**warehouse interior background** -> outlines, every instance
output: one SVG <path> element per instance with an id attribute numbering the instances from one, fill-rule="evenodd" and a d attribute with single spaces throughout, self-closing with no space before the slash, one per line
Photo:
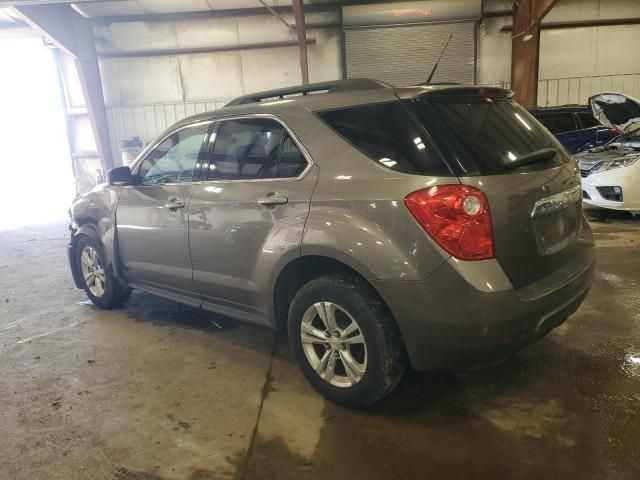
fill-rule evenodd
<path id="1" fill-rule="evenodd" d="M 103 178 L 105 167 L 121 164 L 122 141 L 137 136 L 144 146 L 169 126 L 186 116 L 224 106 L 231 99 L 250 92 L 300 84 L 302 78 L 291 2 L 274 2 L 271 13 L 258 0 L 205 2 L 201 1 L 102 0 L 71 3 L 71 14 L 90 20 L 99 69 L 106 119 L 105 163 L 101 165 L 100 155 L 73 56 L 48 40 L 41 29 L 32 29 L 9 7 L 0 10 L 0 37 L 30 45 L 45 75 L 58 77 L 77 191 L 86 191 Z M 312 0 L 304 3 L 309 82 L 315 82 L 357 77 L 372 77 L 398 86 L 423 82 L 450 34 L 452 38 L 434 80 L 511 87 L 512 10 L 509 0 L 464 0 L 423 2 L 430 14 L 410 14 L 407 9 L 417 2 L 395 4 Z M 640 43 L 640 3 L 621 0 L 563 0 L 557 3 L 541 21 L 537 80 L 537 106 L 584 104 L 591 94 L 607 90 L 640 97 L 640 55 L 620 54 Z M 14 89 L 4 89 L 23 113 L 41 111 L 44 105 L 28 94 L 18 95 Z M 3 81 L 20 84 L 27 74 L 25 65 L 7 66 Z M 53 116 L 56 105 L 46 105 Z M 60 146 L 60 157 L 65 156 L 64 146 Z M 55 84 L 39 79 L 49 88 Z"/>
<path id="2" fill-rule="evenodd" d="M 297 368 L 284 335 L 136 290 L 124 309 L 96 309 L 74 282 L 69 268 L 69 209 L 74 197 L 104 184 L 107 170 L 130 163 L 141 150 L 182 117 L 221 108 L 236 97 L 258 91 L 347 78 L 370 77 L 398 86 L 424 83 L 448 41 L 433 81 L 509 87 L 525 107 L 585 106 L 590 95 L 610 91 L 640 98 L 640 0 L 422 0 L 399 2 L 369 0 L 0 0 L 0 451 L 0 480 L 81 480 L 357 479 L 563 478 L 640 480 L 640 213 L 584 208 L 585 217 L 594 233 L 597 256 L 595 279 L 581 308 L 546 337 L 498 365 L 467 371 L 407 372 L 396 391 L 369 409 L 349 410 L 325 400 L 307 384 Z"/>

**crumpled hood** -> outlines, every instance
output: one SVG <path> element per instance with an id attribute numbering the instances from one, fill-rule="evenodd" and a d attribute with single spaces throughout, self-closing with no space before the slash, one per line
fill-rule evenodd
<path id="1" fill-rule="evenodd" d="M 589 104 L 595 118 L 603 125 L 609 128 L 616 128 L 622 133 L 628 133 L 636 130 L 640 128 L 640 101 L 628 96 L 618 93 L 601 93 L 589 97 Z"/>

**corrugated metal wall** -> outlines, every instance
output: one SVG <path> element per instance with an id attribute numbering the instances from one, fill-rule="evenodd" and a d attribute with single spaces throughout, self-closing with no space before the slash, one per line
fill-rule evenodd
<path id="1" fill-rule="evenodd" d="M 146 144 L 154 140 L 156 136 L 173 123 L 189 115 L 219 108 L 233 98 L 251 92 L 301 84 L 300 66 L 297 46 L 253 49 L 241 49 L 241 45 L 289 41 L 296 40 L 295 34 L 270 14 L 256 16 L 226 17 L 204 17 L 163 23 L 127 22 L 96 26 L 94 31 L 98 53 L 107 55 L 111 53 L 125 54 L 129 51 L 140 52 L 151 50 L 220 47 L 231 48 L 227 51 L 100 59 L 100 66 L 109 120 L 111 140 L 116 157 L 121 152 L 117 142 L 136 135 Z M 342 77 L 340 57 L 340 27 L 310 28 L 306 35 L 316 43 L 308 46 L 310 81 L 334 80 Z M 318 12 L 307 15 L 307 21 L 322 24 L 339 21 L 336 12 Z M 288 22 L 294 23 L 293 15 L 284 15 Z"/>
<path id="2" fill-rule="evenodd" d="M 539 80 L 538 85 L 538 106 L 550 106 L 570 104 L 586 104 L 588 97 L 596 93 L 608 91 L 622 93 L 640 99 L 640 74 L 601 75 L 588 77 L 576 77 Z"/>
<path id="3" fill-rule="evenodd" d="M 134 106 L 111 107 L 107 108 L 109 127 L 113 150 L 117 154 L 120 150 L 118 141 L 134 136 L 139 136 L 145 144 L 151 141 L 172 124 L 186 117 L 207 111 L 213 110 L 223 107 L 230 99 L 223 100 L 209 100 L 189 102 L 166 103 L 150 104 Z"/>
<path id="4" fill-rule="evenodd" d="M 432 68 L 439 56 L 450 34 L 454 34 L 445 52 L 432 82 L 455 82 L 469 84 L 475 83 L 475 22 L 464 22 L 357 28 L 345 30 L 345 47 L 347 74 L 348 78 L 365 77 L 375 78 L 397 86 L 412 85 L 425 82 Z"/>
<path id="5" fill-rule="evenodd" d="M 591 95 L 602 92 L 616 92 L 631 96 L 635 98 L 640 98 L 640 73 L 634 73 L 626 74 L 622 73 L 615 75 L 604 75 L 560 78 L 539 80 L 538 85 L 538 106 L 555 106 L 573 104 L 585 105 Z M 487 84 L 506 88 L 511 88 L 510 82 L 493 82 Z"/>

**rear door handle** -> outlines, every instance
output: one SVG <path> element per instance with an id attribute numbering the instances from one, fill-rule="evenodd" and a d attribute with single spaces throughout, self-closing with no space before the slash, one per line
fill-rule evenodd
<path id="1" fill-rule="evenodd" d="M 257 200 L 257 204 L 264 206 L 270 206 L 288 204 L 288 198 L 284 196 L 277 194 L 270 194 Z"/>
<path id="2" fill-rule="evenodd" d="M 165 208 L 174 211 L 185 207 L 185 202 L 182 201 L 177 198 L 171 198 L 165 204 Z"/>

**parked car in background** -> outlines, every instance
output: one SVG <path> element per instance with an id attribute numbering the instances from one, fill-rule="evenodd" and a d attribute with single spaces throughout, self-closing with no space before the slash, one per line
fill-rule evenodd
<path id="1" fill-rule="evenodd" d="M 589 106 L 571 105 L 552 107 L 535 107 L 529 109 L 530 113 L 548 129 L 565 147 L 570 153 L 574 154 L 607 143 L 620 133 L 614 128 L 608 128 L 600 124 L 594 117 Z"/>
<path id="2" fill-rule="evenodd" d="M 367 406 L 395 388 L 408 364 L 420 370 L 474 366 L 500 361 L 558 326 L 579 307 L 590 288 L 596 263 L 592 230 L 583 218 L 579 170 L 561 144 L 503 89 L 470 86 L 390 88 L 372 80 L 352 79 L 258 93 L 238 98 L 224 108 L 182 120 L 159 137 L 131 165 L 110 170 L 107 183 L 77 198 L 71 208 L 69 256 L 74 281 L 98 307 L 111 308 L 124 302 L 133 288 L 214 312 L 287 332 L 292 352 L 303 374 L 320 393 L 338 404 Z"/>
<path id="3" fill-rule="evenodd" d="M 590 97 L 589 101 L 594 118 L 607 127 L 619 130 L 622 134 L 606 145 L 576 155 L 582 178 L 583 198 L 586 204 L 617 210 L 625 210 L 640 214 L 640 101 L 618 93 L 601 93 Z"/>

